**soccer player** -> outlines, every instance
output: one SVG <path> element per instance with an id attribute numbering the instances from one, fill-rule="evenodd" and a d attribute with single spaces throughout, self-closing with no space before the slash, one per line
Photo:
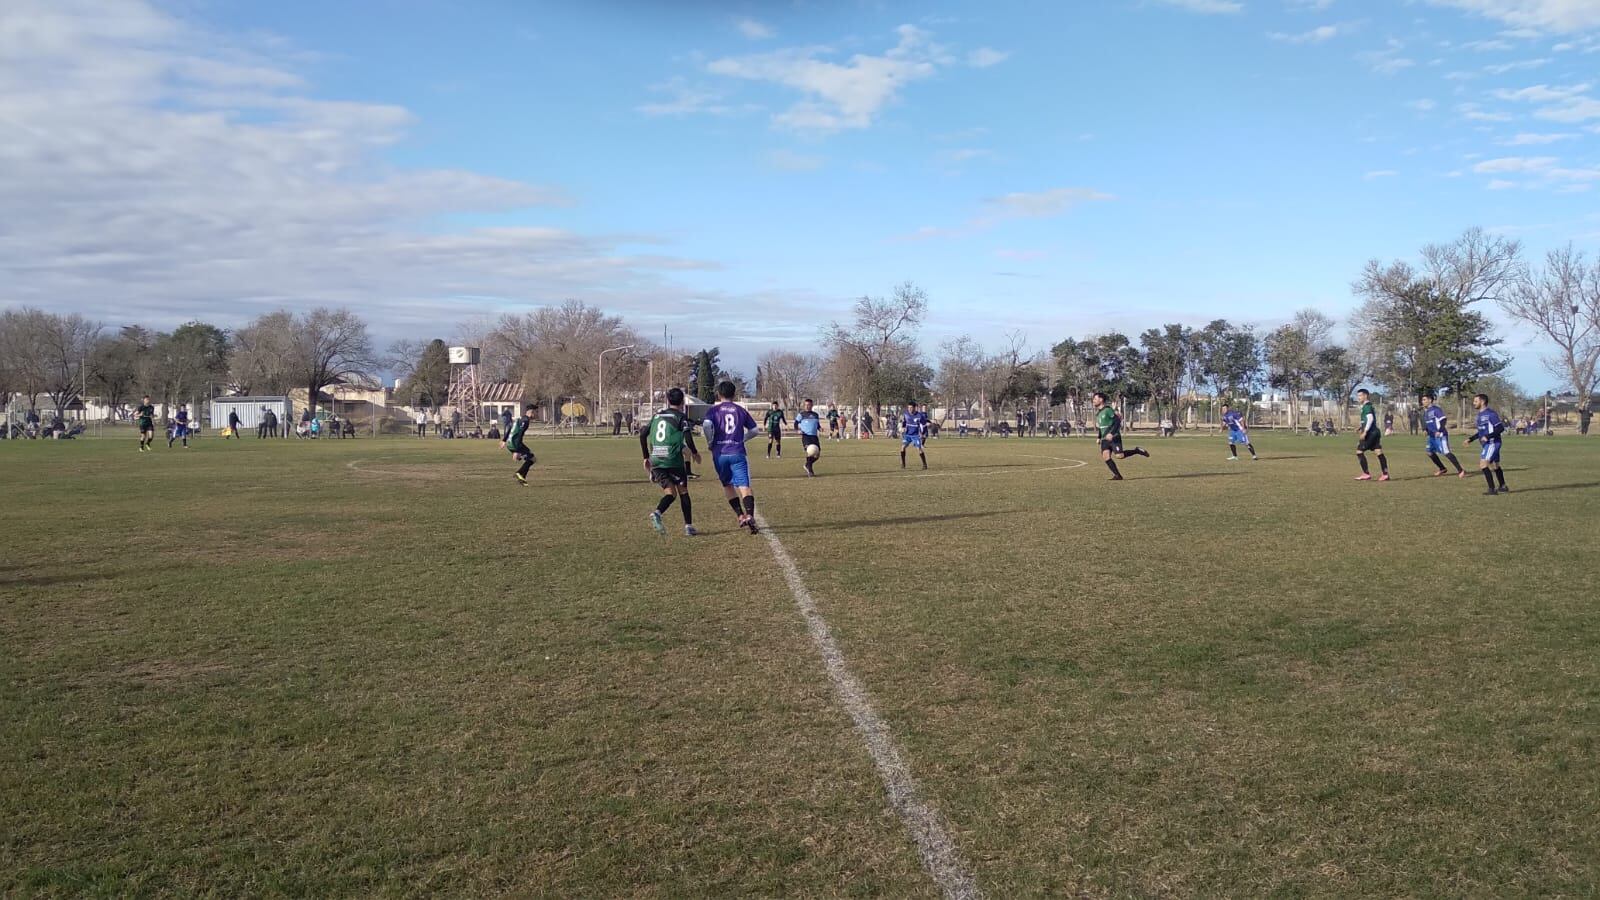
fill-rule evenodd
<path id="1" fill-rule="evenodd" d="M 522 415 L 515 420 L 501 446 L 509 451 L 513 456 L 514 460 L 523 463 L 515 474 L 518 482 L 524 486 L 528 484 L 527 475 L 536 461 L 535 455 L 526 445 L 524 439 L 536 406 L 529 404 Z"/>
<path id="2" fill-rule="evenodd" d="M 1248 436 L 1242 413 L 1233 409 L 1225 401 L 1222 405 L 1222 422 L 1227 427 L 1229 434 L 1229 461 L 1237 460 L 1236 445 L 1244 444 L 1254 462 L 1259 459 Z"/>
<path id="3" fill-rule="evenodd" d="M 840 440 L 842 435 L 840 415 L 835 404 L 831 404 L 826 416 L 830 433 L 830 440 Z"/>
<path id="4" fill-rule="evenodd" d="M 808 477 L 815 477 L 814 465 L 821 455 L 821 444 L 820 440 L 821 418 L 815 410 L 811 399 L 804 399 L 802 411 L 796 416 L 795 425 L 800 433 L 803 447 L 804 465 Z"/>
<path id="5" fill-rule="evenodd" d="M 1498 413 L 1489 406 L 1489 396 L 1480 393 L 1473 396 L 1472 405 L 1477 412 L 1476 421 L 1476 433 L 1468 438 L 1469 443 L 1476 441 L 1480 444 L 1480 467 L 1488 488 L 1485 495 L 1493 496 L 1499 493 L 1509 493 L 1501 465 L 1501 446 L 1505 425 Z M 1498 491 L 1495 485 L 1498 478 Z"/>
<path id="6" fill-rule="evenodd" d="M 1361 403 L 1360 412 L 1360 424 L 1358 428 L 1358 443 L 1356 452 L 1362 472 L 1355 480 L 1368 481 L 1372 480 L 1366 454 L 1371 451 L 1376 453 L 1381 469 L 1380 481 L 1389 481 L 1387 460 L 1381 445 L 1382 432 L 1369 390 L 1361 389 L 1356 394 Z"/>
<path id="7" fill-rule="evenodd" d="M 767 458 L 772 458 L 774 445 L 777 449 L 777 455 L 781 460 L 781 449 L 782 427 L 787 424 L 787 418 L 780 404 L 774 403 L 773 407 L 768 411 L 765 417 L 765 425 L 768 433 Z M 743 455 L 743 447 L 741 443 L 741 455 Z"/>
<path id="8" fill-rule="evenodd" d="M 680 500 L 686 537 L 698 535 L 692 522 L 692 513 L 684 455 L 685 448 L 695 463 L 700 463 L 700 456 L 695 446 L 692 431 L 685 410 L 685 395 L 683 389 L 674 387 L 667 391 L 668 406 L 655 414 L 640 433 L 640 442 L 644 457 L 644 466 L 653 481 L 662 489 L 663 495 L 656 508 L 650 513 L 649 522 L 659 535 L 665 533 L 662 516 L 675 500 Z"/>
<path id="9" fill-rule="evenodd" d="M 902 415 L 900 425 L 903 437 L 900 458 L 902 469 L 906 468 L 907 446 L 915 446 L 919 454 L 923 471 L 928 468 L 924 447 L 925 431 L 925 418 L 918 410 L 918 403 L 910 402 Z"/>
<path id="10" fill-rule="evenodd" d="M 751 534 L 759 533 L 755 518 L 756 503 L 751 484 L 745 442 L 760 433 L 757 424 L 746 408 L 734 401 L 737 387 L 730 381 L 721 381 L 715 390 L 720 401 L 708 409 L 703 424 L 710 446 L 714 467 L 724 490 L 725 497 L 737 518 L 739 527 L 749 529 Z"/>
<path id="11" fill-rule="evenodd" d="M 155 436 L 154 425 L 155 408 L 149 396 L 144 395 L 141 404 L 135 409 L 135 415 L 140 436 L 139 453 L 152 449 Z"/>
<path id="12" fill-rule="evenodd" d="M 181 439 L 182 445 L 186 450 L 189 446 L 188 437 L 189 415 L 186 404 L 180 404 L 174 416 L 174 420 L 169 437 L 169 450 L 173 447 L 174 442 Z"/>
<path id="13" fill-rule="evenodd" d="M 1435 477 L 1446 476 L 1448 472 L 1440 459 L 1440 453 L 1453 465 L 1459 478 L 1467 478 L 1466 473 L 1455 455 L 1450 449 L 1446 414 L 1435 402 L 1435 396 L 1430 392 L 1425 392 L 1420 396 L 1421 414 L 1421 423 L 1426 435 L 1426 453 L 1436 468 Z"/>
<path id="14" fill-rule="evenodd" d="M 1121 417 L 1109 403 L 1108 395 L 1096 391 L 1092 396 L 1092 404 L 1097 413 L 1097 424 L 1102 458 L 1112 475 L 1112 481 L 1124 480 L 1115 461 L 1136 455 L 1150 458 L 1149 452 L 1137 446 L 1127 451 L 1122 448 Z"/>

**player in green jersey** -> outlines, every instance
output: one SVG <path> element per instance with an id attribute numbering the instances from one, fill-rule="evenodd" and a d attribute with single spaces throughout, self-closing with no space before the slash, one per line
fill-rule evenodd
<path id="1" fill-rule="evenodd" d="M 153 443 L 155 436 L 154 422 L 155 408 L 149 396 L 145 395 L 135 411 L 135 416 L 140 435 L 139 452 L 144 452 L 153 448 Z"/>
<path id="2" fill-rule="evenodd" d="M 773 406 L 766 414 L 764 422 L 768 435 L 767 458 L 772 458 L 775 446 L 777 451 L 777 455 L 781 460 L 782 427 L 787 424 L 787 419 L 781 404 L 775 402 Z"/>
<path id="3" fill-rule="evenodd" d="M 1124 480 L 1115 462 L 1131 456 L 1150 457 L 1149 452 L 1137 446 L 1129 450 L 1122 449 L 1121 417 L 1109 403 L 1109 398 L 1103 393 L 1097 392 L 1092 395 L 1092 404 L 1096 412 L 1098 433 L 1102 458 L 1112 475 L 1112 481 Z"/>
<path id="4" fill-rule="evenodd" d="M 665 533 L 662 517 L 675 501 L 680 501 L 686 536 L 695 536 L 697 532 L 692 521 L 692 511 L 684 453 L 685 449 L 697 465 L 701 460 L 693 438 L 693 428 L 685 411 L 685 395 L 682 389 L 674 387 L 667 391 L 668 407 L 655 414 L 639 436 L 645 467 L 653 482 L 661 488 L 663 495 L 649 517 L 650 524 L 660 535 Z"/>
<path id="5" fill-rule="evenodd" d="M 1366 454 L 1375 451 L 1381 468 L 1381 477 L 1377 480 L 1386 482 L 1390 480 L 1387 462 L 1381 443 L 1382 432 L 1369 391 L 1361 388 L 1356 394 L 1361 403 L 1360 413 L 1361 419 L 1358 431 L 1358 442 L 1356 452 L 1362 473 L 1356 480 L 1361 481 L 1372 481 Z"/>
<path id="6" fill-rule="evenodd" d="M 527 475 L 536 461 L 535 454 L 526 446 L 524 439 L 536 407 L 530 404 L 526 408 L 523 415 L 514 421 L 502 445 L 506 449 L 513 454 L 514 460 L 522 463 L 516 474 L 519 484 L 527 485 Z"/>

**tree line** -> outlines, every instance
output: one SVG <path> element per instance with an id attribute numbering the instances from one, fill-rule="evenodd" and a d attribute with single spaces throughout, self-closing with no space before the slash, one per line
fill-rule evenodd
<path id="1" fill-rule="evenodd" d="M 1416 261 L 1368 262 L 1351 286 L 1360 303 L 1349 317 L 1341 339 L 1337 320 L 1309 308 L 1269 331 L 1219 318 L 1199 328 L 1171 322 L 1131 335 L 1113 332 L 1061 339 L 1033 348 L 1019 331 L 989 350 L 968 336 L 950 340 L 928 354 L 918 336 L 930 308 L 927 293 L 911 281 L 854 301 L 848 317 L 822 326 L 816 352 L 777 350 L 761 355 L 752 378 L 724 367 L 718 346 L 690 352 L 650 340 L 618 316 L 577 301 L 459 323 L 451 342 L 482 348 L 483 379 L 519 383 L 527 400 L 540 406 L 605 396 L 638 403 L 651 376 L 658 391 L 677 384 L 708 403 L 719 380 L 733 380 L 742 393 L 793 405 L 806 396 L 881 409 L 915 399 L 986 417 L 1041 403 L 1082 408 L 1094 391 L 1175 419 L 1194 398 L 1246 398 L 1270 388 L 1297 399 L 1320 398 L 1342 405 L 1361 383 L 1403 398 L 1427 389 L 1461 397 L 1484 385 L 1515 389 L 1498 376 L 1509 362 L 1485 310 L 1491 304 L 1538 332 L 1552 347 L 1545 366 L 1577 399 L 1585 426 L 1600 367 L 1600 263 L 1567 246 L 1529 264 L 1519 242 L 1472 228 L 1451 242 L 1424 246 Z M 313 400 L 329 385 L 372 381 L 380 370 L 399 375 L 398 402 L 434 408 L 446 404 L 450 372 L 445 339 L 397 341 L 380 354 L 361 318 L 342 308 L 269 312 L 232 331 L 196 321 L 164 333 L 132 325 L 111 332 L 81 316 L 21 308 L 0 312 L 0 391 L 67 409 L 86 389 L 115 410 L 145 393 L 167 404 L 192 399 L 209 390 L 272 395 L 305 388 Z"/>

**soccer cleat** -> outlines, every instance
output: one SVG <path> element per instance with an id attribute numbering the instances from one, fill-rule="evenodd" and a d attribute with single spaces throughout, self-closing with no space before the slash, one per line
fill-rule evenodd
<path id="1" fill-rule="evenodd" d="M 684 533 L 686 537 L 692 537 L 697 536 L 700 534 L 692 524 L 688 524 L 684 526 Z"/>
<path id="2" fill-rule="evenodd" d="M 760 529 L 754 517 L 750 517 L 746 527 L 748 527 L 750 534 L 754 535 L 759 534 Z"/>
<path id="3" fill-rule="evenodd" d="M 1444 469 L 1439 469 L 1434 473 L 1434 477 L 1438 477 L 1445 476 L 1449 473 Z"/>
<path id="4" fill-rule="evenodd" d="M 1464 469 L 1457 472 L 1458 477 L 1464 479 L 1468 477 L 1467 473 Z"/>
<path id="5" fill-rule="evenodd" d="M 515 473 L 515 477 L 520 484 L 525 486 L 529 483 L 526 478 L 523 474 L 519 473 Z"/>
<path id="6" fill-rule="evenodd" d="M 665 530 L 662 518 L 662 514 L 658 511 L 652 511 L 649 516 L 649 520 L 652 527 L 658 534 L 665 535 Z"/>
<path id="7" fill-rule="evenodd" d="M 1236 456 L 1228 456 L 1230 457 L 1226 457 L 1227 461 L 1237 461 L 1238 457 Z"/>
<path id="8" fill-rule="evenodd" d="M 1498 493 L 1497 489 L 1491 488 L 1485 492 L 1485 496 L 1496 496 Z"/>
<path id="9" fill-rule="evenodd" d="M 1113 481 L 1120 481 L 1124 480 L 1123 476 L 1115 475 L 1108 480 Z"/>
<path id="10" fill-rule="evenodd" d="M 1500 494 L 1510 493 L 1509 487 L 1501 486 L 1497 489 Z"/>
<path id="11" fill-rule="evenodd" d="M 1386 482 L 1391 480 L 1389 475 L 1386 471 L 1377 479 L 1381 482 Z"/>
<path id="12" fill-rule="evenodd" d="M 1355 480 L 1360 481 L 1368 481 L 1372 480 L 1372 476 L 1368 473 L 1363 473 L 1355 478 Z"/>
<path id="13" fill-rule="evenodd" d="M 928 468 L 927 464 L 925 462 L 922 464 L 922 468 L 925 472 Z"/>
<path id="14" fill-rule="evenodd" d="M 1253 455 L 1252 455 L 1251 459 L 1253 460 L 1251 461 L 1259 461 L 1259 456 Z"/>

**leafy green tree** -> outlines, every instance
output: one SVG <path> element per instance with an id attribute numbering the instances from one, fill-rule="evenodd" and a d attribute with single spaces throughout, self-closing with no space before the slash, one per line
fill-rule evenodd
<path id="1" fill-rule="evenodd" d="M 450 378 L 450 367 L 447 347 L 442 339 L 433 339 L 422 348 L 411 367 L 409 374 L 402 383 L 402 392 L 408 405 L 416 407 L 441 407 L 447 402 Z"/>
<path id="2" fill-rule="evenodd" d="M 1144 351 L 1144 368 L 1150 393 L 1158 408 L 1167 410 L 1173 418 L 1177 418 L 1178 397 L 1189 370 L 1195 347 L 1195 337 L 1193 329 L 1177 324 L 1167 324 L 1159 329 L 1148 329 L 1140 335 L 1140 343 Z"/>

